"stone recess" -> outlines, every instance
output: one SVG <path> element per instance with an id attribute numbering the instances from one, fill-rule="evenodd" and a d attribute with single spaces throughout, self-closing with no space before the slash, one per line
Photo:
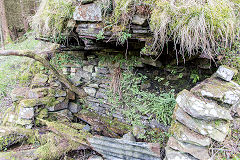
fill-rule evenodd
<path id="1" fill-rule="evenodd" d="M 235 72 L 231 69 L 221 66 L 215 75 L 208 79 L 207 79 L 189 91 L 185 90 L 179 93 L 176 99 L 177 103 L 173 116 L 173 121 L 169 131 L 173 137 L 170 137 L 166 149 L 166 155 L 165 160 L 183 159 L 190 160 L 196 159 L 205 160 L 211 159 L 208 153 L 208 148 L 210 145 L 212 139 L 220 142 L 224 141 L 230 129 L 230 122 L 235 120 L 232 116 L 231 110 L 237 114 L 240 107 L 240 87 L 233 82 L 231 80 Z"/>

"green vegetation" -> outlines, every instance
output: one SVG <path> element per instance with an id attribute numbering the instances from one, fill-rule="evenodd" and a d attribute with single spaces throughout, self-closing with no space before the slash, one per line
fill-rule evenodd
<path id="1" fill-rule="evenodd" d="M 140 74 L 135 75 L 130 72 L 124 72 L 121 77 L 122 77 L 120 84 L 120 92 L 113 94 L 111 91 L 109 95 L 109 100 L 113 107 L 110 113 L 119 112 L 126 117 L 129 123 L 133 126 L 140 126 L 146 128 L 142 120 L 142 116 L 147 117 L 146 121 L 156 120 L 161 123 L 168 125 L 171 123 L 171 119 L 175 105 L 175 98 L 173 92 L 167 93 L 162 93 L 158 95 L 145 91 L 140 90 L 140 83 L 143 82 L 146 77 Z M 142 135 L 144 139 L 144 137 L 147 135 Z"/>
<path id="2" fill-rule="evenodd" d="M 33 16 L 32 25 L 33 29 L 34 29 L 38 36 L 50 38 L 56 42 L 60 42 L 63 38 L 64 40 L 68 34 L 71 30 L 72 29 L 68 30 L 68 22 L 72 17 L 75 8 L 73 5 L 74 0 L 42 0 L 39 8 L 35 16 Z"/>
<path id="3" fill-rule="evenodd" d="M 62 69 L 64 66 L 65 65 L 80 65 L 80 66 L 82 65 L 82 61 L 75 55 L 71 54 L 66 54 L 66 52 L 64 53 L 56 53 L 54 57 L 52 58 L 50 62 L 51 64 L 52 65 L 58 69 Z"/>
<path id="4" fill-rule="evenodd" d="M 236 38 L 239 34 L 239 29 L 240 19 L 239 14 L 240 6 L 240 2 L 235 0 L 208 0 L 210 1 L 196 0 L 173 1 L 157 0 L 152 1 L 146 0 L 116 0 L 116 6 L 113 12 L 113 23 L 114 24 L 113 31 L 118 25 L 119 32 L 125 31 L 127 26 L 131 21 L 131 17 L 137 12 L 140 14 L 146 14 L 150 15 L 150 23 L 151 29 L 154 33 L 154 37 L 153 44 L 150 48 L 154 54 L 156 50 L 162 50 L 168 42 L 173 41 L 175 45 L 175 47 L 183 57 L 187 55 L 189 56 L 197 54 L 200 52 L 209 57 L 214 57 L 218 54 L 216 50 L 219 46 L 226 47 L 230 47 L 233 42 L 237 41 Z M 145 50 L 150 47 L 149 46 L 146 46 Z"/>

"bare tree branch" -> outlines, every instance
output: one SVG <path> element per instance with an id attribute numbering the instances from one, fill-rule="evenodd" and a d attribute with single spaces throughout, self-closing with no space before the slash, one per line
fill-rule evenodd
<path id="1" fill-rule="evenodd" d="M 68 88 L 72 91 L 76 93 L 81 98 L 86 96 L 86 94 L 83 89 L 81 89 L 75 86 L 65 77 L 58 72 L 49 62 L 49 61 L 44 58 L 42 58 L 39 54 L 35 54 L 34 51 L 26 50 L 18 50 L 20 51 L 12 50 L 0 50 L 0 56 L 15 56 L 26 57 L 31 58 L 41 63 L 53 73 L 59 80 L 60 81 Z"/>

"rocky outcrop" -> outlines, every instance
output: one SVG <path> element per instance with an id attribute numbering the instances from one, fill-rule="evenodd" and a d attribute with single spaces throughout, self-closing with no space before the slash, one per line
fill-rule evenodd
<path id="1" fill-rule="evenodd" d="M 231 80 L 235 72 L 235 71 L 225 67 L 221 65 L 215 75 L 196 86 L 190 91 L 184 90 L 178 94 L 177 99 L 176 98 L 177 104 L 174 113 L 174 118 L 173 122 L 169 131 L 171 133 L 172 137 L 169 138 L 166 149 L 166 158 L 164 158 L 168 160 L 179 159 L 185 159 L 194 160 L 196 159 L 205 160 L 212 159 L 208 153 L 208 147 L 210 146 L 212 139 L 216 141 L 220 142 L 224 141 L 226 137 L 230 130 L 230 126 L 231 122 L 235 118 L 233 116 L 235 111 L 239 108 L 240 91 L 240 87 Z"/>

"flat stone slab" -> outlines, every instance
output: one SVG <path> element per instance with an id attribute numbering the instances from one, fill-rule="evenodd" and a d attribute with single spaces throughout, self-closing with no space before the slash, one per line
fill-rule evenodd
<path id="1" fill-rule="evenodd" d="M 100 4 L 95 3 L 91 3 L 91 4 L 80 5 L 76 7 L 75 12 L 73 14 L 73 19 L 77 21 L 88 22 L 98 22 L 103 20 L 102 15 L 101 7 Z"/>
<path id="2" fill-rule="evenodd" d="M 180 151 L 182 153 L 186 153 L 190 154 L 196 158 L 198 159 L 202 159 L 205 160 L 210 159 L 210 157 L 208 153 L 208 148 L 206 147 L 199 146 L 191 144 L 185 143 L 181 143 L 183 142 L 177 141 L 174 137 L 170 137 L 168 141 L 167 146 L 168 146 L 173 149 L 176 150 Z"/>
<path id="3" fill-rule="evenodd" d="M 233 77 L 237 71 L 228 67 L 224 66 L 220 66 L 217 71 L 216 74 L 216 76 L 226 81 L 231 81 Z"/>
<path id="4" fill-rule="evenodd" d="M 177 121 L 175 121 L 171 126 L 169 130 L 170 133 L 178 140 L 182 142 L 196 145 L 201 146 L 206 146 L 206 147 L 210 145 L 211 141 L 210 137 L 204 136 L 198 133 L 191 130 Z"/>
<path id="5" fill-rule="evenodd" d="M 176 150 L 169 148 L 171 147 L 167 147 L 165 148 L 166 154 L 166 156 L 164 160 L 199 160 L 190 155 L 185 153 L 182 153 Z"/>
<path id="6" fill-rule="evenodd" d="M 227 104 L 232 105 L 236 104 L 240 99 L 240 87 L 237 86 L 230 82 L 221 81 L 220 79 L 214 78 L 208 78 L 198 85 L 194 87 L 191 91 L 192 92 L 196 95 L 197 95 L 223 103 Z"/>
<path id="7" fill-rule="evenodd" d="M 183 90 L 183 91 L 179 93 L 176 99 L 178 106 L 184 110 L 185 112 L 189 114 L 193 117 L 198 119 L 207 120 L 216 120 L 221 119 L 228 120 L 232 120 L 232 118 L 229 110 L 226 109 L 218 105 L 217 103 L 204 101 L 200 99 L 187 90 Z"/>
<path id="8" fill-rule="evenodd" d="M 187 127 L 194 131 L 206 136 L 206 135 L 219 142 L 220 142 L 224 141 L 229 131 L 229 128 L 230 122 L 227 122 L 223 120 L 209 121 L 200 120 L 192 117 L 188 114 L 182 109 L 177 105 L 175 109 L 174 116 L 178 121 Z"/>

